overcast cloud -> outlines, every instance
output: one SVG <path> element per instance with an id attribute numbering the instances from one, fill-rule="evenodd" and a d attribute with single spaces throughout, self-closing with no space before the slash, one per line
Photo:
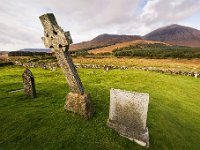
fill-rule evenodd
<path id="1" fill-rule="evenodd" d="M 72 0 L 64 0 L 60 1 L 56 0 L 0 0 L 0 50 L 15 50 L 23 48 L 31 48 L 44 47 L 40 37 L 43 36 L 43 28 L 38 17 L 45 13 L 54 13 L 60 26 L 65 30 L 69 30 L 71 32 L 74 43 L 89 40 L 102 33 L 123 34 L 138 34 L 143 35 L 155 29 L 164 25 L 168 25 L 174 23 L 183 23 L 192 27 L 200 28 L 195 22 L 200 22 L 200 0 L 127 0 Z M 193 20 L 194 22 L 190 21 L 193 16 L 197 16 Z"/>

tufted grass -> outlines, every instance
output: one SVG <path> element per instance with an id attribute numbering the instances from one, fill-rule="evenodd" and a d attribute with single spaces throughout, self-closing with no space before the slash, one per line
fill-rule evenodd
<path id="1" fill-rule="evenodd" d="M 21 150 L 34 149 L 93 149 L 115 149 L 132 149 L 136 150 L 145 149 L 130 141 L 120 136 L 113 130 L 106 126 L 106 122 L 108 118 L 109 108 L 109 92 L 110 88 L 117 88 L 130 91 L 145 92 L 150 94 L 150 100 L 147 124 L 150 132 L 150 150 L 195 150 L 199 149 L 200 145 L 200 79 L 184 76 L 168 75 L 152 72 L 148 72 L 137 70 L 114 70 L 104 73 L 103 70 L 79 69 L 78 71 L 83 83 L 86 92 L 91 94 L 92 100 L 96 107 L 96 114 L 91 120 L 87 121 L 78 115 L 64 111 L 65 96 L 69 91 L 60 68 L 54 72 L 37 68 L 30 68 L 35 77 L 37 94 L 37 98 L 33 99 L 29 98 L 24 95 L 23 91 L 14 93 L 7 93 L 10 91 L 22 88 L 22 80 L 21 75 L 24 69 L 23 67 L 8 66 L 10 67 L 0 67 L 0 150 L 17 149 Z"/>

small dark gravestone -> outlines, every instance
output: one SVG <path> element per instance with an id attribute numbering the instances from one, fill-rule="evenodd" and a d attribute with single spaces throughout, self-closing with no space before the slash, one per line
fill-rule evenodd
<path id="1" fill-rule="evenodd" d="M 30 98 L 35 98 L 36 96 L 36 90 L 35 88 L 34 77 L 31 71 L 27 68 L 26 69 L 22 75 L 23 80 L 24 90 L 26 95 L 32 97 Z"/>
<path id="2" fill-rule="evenodd" d="M 70 89 L 70 93 L 67 94 L 65 108 L 67 111 L 71 111 L 75 113 L 77 113 L 84 116 L 88 119 L 91 118 L 94 113 L 95 110 L 90 100 L 90 98 L 89 94 L 84 93 L 84 89 L 82 85 L 82 83 L 78 75 L 77 71 L 73 62 L 70 54 L 68 50 L 69 46 L 72 42 L 72 40 L 69 31 L 68 32 L 64 32 L 64 31 L 57 23 L 55 16 L 52 14 L 45 14 L 41 16 L 40 15 L 40 19 L 42 24 L 44 28 L 44 36 L 42 39 L 44 43 L 45 47 L 50 48 L 54 52 L 60 66 L 63 72 L 68 83 Z"/>

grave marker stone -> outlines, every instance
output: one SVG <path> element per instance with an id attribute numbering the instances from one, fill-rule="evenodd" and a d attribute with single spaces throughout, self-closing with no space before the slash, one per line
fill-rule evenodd
<path id="1" fill-rule="evenodd" d="M 139 144 L 143 146 L 148 147 L 149 145 L 149 140 L 148 129 L 146 126 L 148 107 L 149 99 L 149 95 L 150 94 L 125 91 L 117 89 L 111 89 L 110 92 L 110 105 L 109 118 L 107 122 L 107 125 L 115 130 L 122 136 L 134 141 Z"/>
<path id="2" fill-rule="evenodd" d="M 56 19 L 54 15 L 50 13 L 51 14 L 45 14 L 39 17 L 44 28 L 44 36 L 42 39 L 46 48 L 50 48 L 54 52 L 60 66 L 64 74 L 69 86 L 71 92 L 67 95 L 67 99 L 66 101 L 65 108 L 66 110 L 81 114 L 82 115 L 89 119 L 93 114 L 95 109 L 90 100 L 90 98 L 89 94 L 85 94 L 84 91 L 84 87 L 83 89 L 82 83 L 79 77 L 76 69 L 74 64 L 73 63 L 71 56 L 68 50 L 69 46 L 72 42 L 72 41 L 69 30 L 68 32 L 64 32 L 64 31 L 57 23 Z"/>
<path id="3" fill-rule="evenodd" d="M 27 67 L 22 75 L 24 88 L 25 94 L 31 97 L 31 98 L 35 98 L 36 96 L 36 91 L 35 86 L 34 77 L 31 71 L 30 71 Z"/>

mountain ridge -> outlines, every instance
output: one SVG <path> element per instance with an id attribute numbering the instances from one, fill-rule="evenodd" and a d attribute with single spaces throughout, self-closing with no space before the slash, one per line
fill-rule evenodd
<path id="1" fill-rule="evenodd" d="M 138 40 L 144 40 L 157 41 L 164 42 L 169 44 L 183 46 L 196 47 L 200 47 L 200 30 L 191 27 L 179 25 L 177 24 L 173 24 L 165 26 L 164 26 L 153 31 L 143 36 L 137 35 L 128 35 L 108 34 L 101 34 L 89 41 L 87 41 L 70 45 L 70 49 L 69 50 L 91 49 L 99 48 L 109 46 L 118 43 L 133 41 Z"/>
<path id="2" fill-rule="evenodd" d="M 139 40 L 142 39 L 141 36 L 135 35 L 125 35 L 111 34 L 107 34 L 103 33 L 105 34 L 101 34 L 89 41 L 87 41 L 75 44 L 70 45 L 69 51 L 70 50 L 76 50 L 92 48 L 96 48 L 108 46 L 118 43 L 126 42 L 135 40 Z"/>
<path id="3" fill-rule="evenodd" d="M 22 49 L 16 51 L 30 52 L 47 52 L 45 53 L 50 52 L 51 52 L 51 50 L 47 48 L 26 48 Z"/>
<path id="4" fill-rule="evenodd" d="M 159 41 L 175 45 L 185 46 L 194 47 L 200 47 L 200 30 L 190 27 L 180 25 L 176 24 L 172 24 L 172 25 L 165 26 L 152 31 L 144 36 L 143 35 L 143 39 L 148 40 Z"/>

